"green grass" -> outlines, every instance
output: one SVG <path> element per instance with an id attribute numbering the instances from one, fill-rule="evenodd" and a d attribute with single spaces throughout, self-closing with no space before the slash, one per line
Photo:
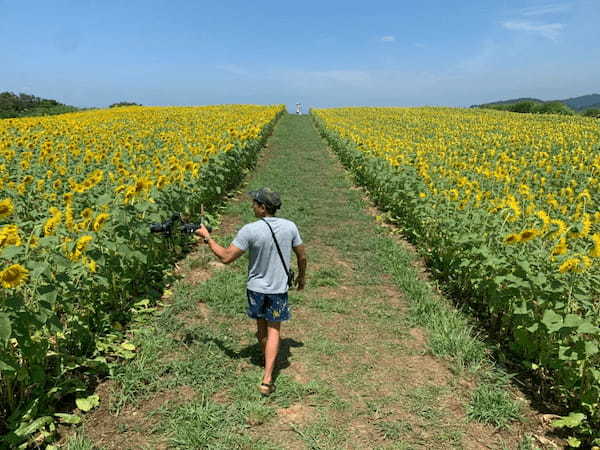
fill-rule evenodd
<path id="1" fill-rule="evenodd" d="M 348 314 L 348 305 L 343 304 L 340 300 L 333 298 L 325 298 L 317 297 L 309 304 L 310 308 L 326 313 Z"/>
<path id="2" fill-rule="evenodd" d="M 341 277 L 341 272 L 334 267 L 327 267 L 317 270 L 311 277 L 311 286 L 318 287 L 322 287 L 326 286 L 333 287 L 339 285 L 339 281 Z"/>
<path id="3" fill-rule="evenodd" d="M 66 447 L 66 450 L 100 450 L 102 449 L 96 446 L 86 438 L 82 436 L 79 433 L 72 437 L 69 441 Z"/>
<path id="4" fill-rule="evenodd" d="M 500 428 L 505 427 L 512 421 L 518 420 L 522 419 L 520 406 L 513 399 L 504 386 L 493 383 L 486 383 L 484 382 L 477 387 L 473 393 L 467 408 L 467 413 L 469 418 L 481 422 L 490 424 Z"/>

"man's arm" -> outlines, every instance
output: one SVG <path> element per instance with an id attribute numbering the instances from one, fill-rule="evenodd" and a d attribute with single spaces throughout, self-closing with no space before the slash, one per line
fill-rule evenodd
<path id="1" fill-rule="evenodd" d="M 232 244 L 229 247 L 225 248 L 219 245 L 215 240 L 211 238 L 209 233 L 207 229 L 203 226 L 198 229 L 195 234 L 206 240 L 211 250 L 219 259 L 223 264 L 228 264 L 234 261 L 242 255 L 245 252 Z"/>
<path id="2" fill-rule="evenodd" d="M 298 275 L 296 283 L 298 291 L 304 289 L 305 283 L 305 278 L 307 263 L 307 261 L 304 244 L 301 244 L 292 248 L 297 257 L 298 271 Z"/>

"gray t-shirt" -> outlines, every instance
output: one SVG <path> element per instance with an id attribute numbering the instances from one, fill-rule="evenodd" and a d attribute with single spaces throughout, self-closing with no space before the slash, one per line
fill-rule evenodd
<path id="1" fill-rule="evenodd" d="M 257 292 L 269 294 L 284 293 L 288 291 L 287 276 L 269 228 L 262 220 L 247 224 L 240 229 L 233 241 L 233 245 L 244 251 L 249 250 L 249 257 L 247 289 Z M 268 217 L 264 219 L 271 225 L 276 237 L 288 270 L 290 266 L 292 248 L 302 244 L 299 232 L 295 224 L 290 220 L 274 217 Z"/>

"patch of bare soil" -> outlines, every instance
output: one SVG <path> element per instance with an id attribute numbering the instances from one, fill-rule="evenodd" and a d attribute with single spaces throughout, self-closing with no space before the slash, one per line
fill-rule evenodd
<path id="1" fill-rule="evenodd" d="M 86 436 L 96 447 L 119 450 L 144 448 L 161 449 L 168 448 L 167 442 L 159 436 L 152 435 L 151 431 L 159 422 L 159 416 L 150 414 L 167 403 L 178 404 L 189 401 L 195 397 L 196 393 L 194 389 L 188 386 L 180 386 L 174 389 L 157 393 L 150 398 L 141 402 L 136 406 L 128 406 L 117 415 L 109 411 L 110 400 L 113 383 L 109 381 L 98 386 L 96 393 L 100 396 L 101 406 L 86 416 L 84 423 Z"/>
<path id="2" fill-rule="evenodd" d="M 296 381 L 302 384 L 306 384 L 311 381 L 312 377 L 311 377 L 309 372 L 305 366 L 305 365 L 300 362 L 296 361 L 292 361 L 288 369 L 287 370 L 291 375 L 294 379 Z"/>
<path id="3" fill-rule="evenodd" d="M 267 423 L 252 427 L 250 431 L 258 437 L 265 439 L 270 443 L 286 449 L 307 449 L 306 444 L 302 440 L 303 435 L 301 429 L 317 420 L 318 416 L 316 409 L 312 406 L 301 403 L 296 403 L 286 408 L 279 408 L 276 412 L 276 416 Z"/>
<path id="4" fill-rule="evenodd" d="M 420 328 L 411 328 L 409 331 L 409 335 L 411 336 L 412 340 L 407 343 L 411 348 L 418 349 L 424 349 L 427 343 L 427 339 L 426 334 L 424 330 Z"/>
<path id="5" fill-rule="evenodd" d="M 210 308 L 205 303 L 201 302 L 196 302 L 196 309 L 187 310 L 180 312 L 176 317 L 185 324 L 189 326 L 194 326 L 202 324 L 208 322 L 210 314 Z"/>
<path id="6" fill-rule="evenodd" d="M 351 421 L 348 426 L 349 436 L 347 440 L 351 445 L 349 448 L 357 449 L 374 448 L 383 444 L 385 440 L 381 433 L 372 422 L 364 419 L 364 418 L 360 418 Z"/>
<path id="7" fill-rule="evenodd" d="M 209 270 L 201 269 L 191 269 L 185 275 L 186 282 L 192 285 L 200 284 L 206 282 L 211 277 L 211 273 Z"/>
<path id="8" fill-rule="evenodd" d="M 220 224 L 219 225 L 218 234 L 223 236 L 227 235 L 231 235 L 235 234 L 238 230 L 240 226 L 241 222 L 240 218 L 236 216 L 223 216 Z M 242 202 L 242 193 L 240 196 L 233 201 Z"/>
<path id="9" fill-rule="evenodd" d="M 304 405 L 300 403 L 297 403 L 287 408 L 281 408 L 277 410 L 277 414 L 280 423 L 285 424 L 305 424 L 313 420 L 314 420 L 314 408 L 310 406 Z"/>
<path id="10" fill-rule="evenodd" d="M 231 399 L 229 395 L 227 390 L 223 391 L 216 392 L 212 397 L 212 399 L 215 403 L 222 404 L 227 404 L 231 402 Z"/>
<path id="11" fill-rule="evenodd" d="M 356 298 L 355 293 L 350 286 L 341 285 L 332 287 L 328 286 L 310 288 L 318 292 L 320 297 L 334 299 L 340 299 L 340 300 Z M 311 276 L 307 275 L 307 283 L 311 282 L 310 281 L 310 277 Z"/>

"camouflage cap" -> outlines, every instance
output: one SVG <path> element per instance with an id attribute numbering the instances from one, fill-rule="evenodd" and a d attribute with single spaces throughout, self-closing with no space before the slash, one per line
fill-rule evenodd
<path id="1" fill-rule="evenodd" d="M 264 187 L 258 190 L 249 192 L 249 194 L 256 202 L 275 209 L 279 209 L 281 206 L 281 201 L 279 193 L 273 191 L 266 187 Z"/>

